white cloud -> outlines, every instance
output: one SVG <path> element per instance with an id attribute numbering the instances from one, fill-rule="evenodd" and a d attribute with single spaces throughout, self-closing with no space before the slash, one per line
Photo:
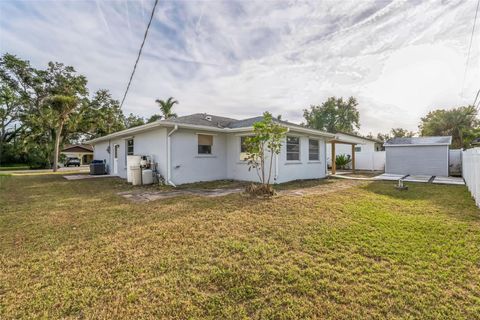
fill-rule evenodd
<path id="1" fill-rule="evenodd" d="M 357 96 L 360 102 L 362 133 L 386 131 L 393 127 L 416 129 L 420 117 L 433 108 L 458 106 L 472 102 L 477 89 L 480 67 L 479 39 L 476 35 L 462 96 L 462 83 L 475 7 L 474 1 L 445 2 L 365 1 L 290 2 L 284 1 L 233 2 L 229 1 L 160 1 L 144 52 L 124 107 L 126 113 L 133 112 L 147 117 L 156 111 L 154 99 L 173 96 L 181 102 L 176 113 L 185 114 L 201 111 L 241 118 L 260 114 L 267 109 L 292 121 L 302 121 L 302 108 L 320 103 L 329 96 Z M 154 2 L 150 1 L 137 2 L 123 0 L 106 2 L 100 1 L 0 2 L 0 52 L 12 52 L 40 67 L 52 60 L 75 66 L 78 71 L 88 77 L 90 89 L 107 88 L 120 100 L 123 94 Z"/>

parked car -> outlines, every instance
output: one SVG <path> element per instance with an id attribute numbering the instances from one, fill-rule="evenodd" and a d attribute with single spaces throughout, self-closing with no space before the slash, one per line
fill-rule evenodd
<path id="1" fill-rule="evenodd" d="M 74 166 L 75 166 L 79 167 L 81 163 L 79 158 L 73 157 L 69 157 L 65 162 L 65 167 Z"/>

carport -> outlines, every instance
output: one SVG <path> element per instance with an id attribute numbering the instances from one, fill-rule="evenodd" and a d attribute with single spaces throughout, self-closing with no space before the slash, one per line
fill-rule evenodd
<path id="1" fill-rule="evenodd" d="M 447 177 L 449 174 L 449 148 L 452 139 L 451 136 L 434 136 L 430 137 L 393 138 L 384 143 L 386 155 L 385 173 L 389 174 L 419 176 L 417 175 L 432 176 L 440 176 Z"/>

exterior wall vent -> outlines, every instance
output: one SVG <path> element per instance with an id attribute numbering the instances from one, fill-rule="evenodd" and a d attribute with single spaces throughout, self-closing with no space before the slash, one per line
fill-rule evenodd
<path id="1" fill-rule="evenodd" d="M 212 117 L 208 115 L 206 115 L 205 118 L 205 120 L 210 121 L 212 121 Z"/>

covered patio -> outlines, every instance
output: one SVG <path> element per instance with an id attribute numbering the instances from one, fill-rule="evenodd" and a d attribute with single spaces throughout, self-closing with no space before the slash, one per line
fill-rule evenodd
<path id="1" fill-rule="evenodd" d="M 342 144 L 351 145 L 351 167 L 350 171 L 353 173 L 357 172 L 356 171 L 355 164 L 355 147 L 358 143 L 357 142 L 349 141 L 345 139 L 341 139 L 337 136 L 335 139 L 328 141 L 331 145 L 331 174 L 333 175 L 337 174 L 336 159 L 336 150 L 335 146 L 338 144 Z"/>

